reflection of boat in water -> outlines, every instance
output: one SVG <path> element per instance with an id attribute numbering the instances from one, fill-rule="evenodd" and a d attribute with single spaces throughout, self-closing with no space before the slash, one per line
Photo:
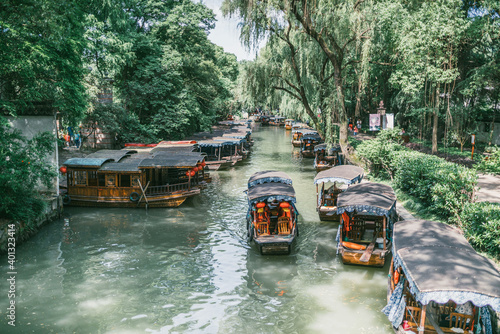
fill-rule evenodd
<path id="1" fill-rule="evenodd" d="M 393 235 L 393 257 L 389 274 L 389 288 L 388 305 L 382 310 L 388 317 L 397 333 L 405 333 L 410 330 L 419 334 L 442 333 L 498 333 L 496 312 L 500 312 L 500 273 L 490 261 L 474 251 L 463 235 L 456 229 L 443 223 L 412 219 L 395 223 Z"/>
<path id="2" fill-rule="evenodd" d="M 384 267 L 386 257 L 390 250 L 390 245 L 392 226 L 396 218 L 396 196 L 391 186 L 375 183 L 368 182 L 351 185 L 345 191 L 340 193 L 337 198 L 337 214 L 341 216 L 341 222 L 338 230 L 337 239 L 338 244 L 337 251 L 341 255 L 343 264 L 352 264 L 379 267 Z M 366 249 L 359 249 L 358 245 L 366 246 Z M 348 247 L 353 244 L 356 245 L 355 249 Z M 343 167 L 342 165 L 334 168 Z"/>
<path id="3" fill-rule="evenodd" d="M 365 171 L 361 168 L 353 165 L 343 165 L 341 166 L 337 166 L 318 173 L 314 179 L 314 184 L 316 185 L 317 203 L 317 210 L 321 221 L 328 220 L 339 221 L 340 217 L 337 213 L 337 199 L 340 193 L 346 189 L 337 187 L 337 183 L 343 184 L 347 186 L 361 182 Z M 328 183 L 331 185 L 327 187 Z"/>
<path id="4" fill-rule="evenodd" d="M 298 234 L 297 221 L 298 212 L 295 207 L 295 192 L 290 178 L 286 173 L 274 171 L 265 171 L 255 173 L 249 178 L 247 194 L 249 204 L 249 208 L 247 216 L 247 227 L 249 239 L 254 241 L 262 254 L 289 254 L 294 240 Z"/>

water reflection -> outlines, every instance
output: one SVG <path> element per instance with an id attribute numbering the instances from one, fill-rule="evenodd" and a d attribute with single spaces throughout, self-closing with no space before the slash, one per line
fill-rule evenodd
<path id="1" fill-rule="evenodd" d="M 337 225 L 329 222 L 320 222 L 316 210 L 315 187 L 312 182 L 315 174 L 311 159 L 294 159 L 289 137 L 282 128 L 268 127 L 253 133 L 256 143 L 249 159 L 241 165 L 230 170 L 211 173 L 213 181 L 201 195 L 193 198 L 177 209 L 118 209 L 70 208 L 65 211 L 65 218 L 46 227 L 35 237 L 17 248 L 18 271 L 17 326 L 13 328 L 7 325 L 4 318 L 0 323 L 0 333 L 143 333 L 390 333 L 390 326 L 380 310 L 385 304 L 387 269 L 360 268 L 344 266 L 336 256 L 335 239 Z M 248 204 L 244 192 L 249 177 L 255 172 L 267 169 L 282 170 L 291 176 L 297 195 L 300 233 L 291 256 L 263 256 L 246 241 L 245 218 Z M 0 308 L 6 310 L 8 300 L 0 297 Z M 2 257 L 1 270 L 7 272 L 6 257 Z M 7 291 L 7 281 L 1 280 L 0 291 Z"/>

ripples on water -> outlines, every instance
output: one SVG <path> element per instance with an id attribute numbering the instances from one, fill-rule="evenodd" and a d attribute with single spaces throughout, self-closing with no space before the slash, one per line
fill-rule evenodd
<path id="1" fill-rule="evenodd" d="M 313 181 L 315 173 L 311 159 L 301 159 L 290 143 L 290 134 L 279 128 L 269 127 L 254 132 L 255 145 L 250 159 L 229 171 L 212 172 L 213 181 L 205 191 L 176 209 L 123 209 L 69 208 L 64 211 L 69 223 L 58 221 L 46 227 L 35 237 L 17 248 L 17 328 L 7 327 L 5 317 L 0 323 L 0 333 L 288 333 L 391 333 L 390 325 L 380 310 L 385 304 L 387 270 L 344 266 L 336 256 L 335 237 L 337 225 L 330 222 L 320 222 L 315 209 L 316 196 Z M 263 256 L 246 241 L 245 217 L 247 212 L 246 183 L 253 172 L 270 169 L 282 170 L 292 177 L 297 195 L 300 232 L 293 254 L 287 256 Z M 7 297 L 0 299 L 1 310 L 7 310 Z M 2 257 L 1 269 L 7 273 L 6 257 Z M 0 284 L 1 293 L 8 291 L 5 279 Z"/>

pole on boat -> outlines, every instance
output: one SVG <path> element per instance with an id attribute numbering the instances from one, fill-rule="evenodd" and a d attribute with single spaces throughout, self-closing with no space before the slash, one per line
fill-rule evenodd
<path id="1" fill-rule="evenodd" d="M 141 183 L 139 179 L 138 180 L 138 181 L 140 188 L 142 192 L 142 194 L 139 199 L 137 205 L 138 207 L 140 203 L 143 197 L 145 197 L 144 198 L 146 202 L 146 210 L 148 207 L 148 201 L 145 191 L 146 193 L 147 188 L 149 187 L 150 181 L 148 181 L 145 188 L 143 188 Z"/>
<path id="2" fill-rule="evenodd" d="M 418 330 L 419 332 L 417 333 L 421 334 L 424 334 L 425 329 L 425 325 L 426 311 L 427 305 L 423 305 L 422 309 L 420 322 Z"/>

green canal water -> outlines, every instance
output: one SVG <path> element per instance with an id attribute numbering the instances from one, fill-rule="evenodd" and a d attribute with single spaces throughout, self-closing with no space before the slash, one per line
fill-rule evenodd
<path id="1" fill-rule="evenodd" d="M 198 196 L 189 200 L 178 209 L 130 209 L 66 208 L 64 215 L 68 222 L 61 220 L 46 226 L 37 236 L 16 248 L 16 328 L 7 324 L 8 265 L 6 256 L 2 256 L 0 266 L 4 278 L 0 283 L 1 333 L 294 333 L 392 333 L 390 324 L 380 310 L 385 306 L 388 268 L 378 269 L 343 265 L 336 255 L 335 237 L 338 224 L 320 221 L 315 208 L 316 196 L 313 181 L 315 174 L 312 159 L 301 159 L 290 143 L 290 134 L 280 127 L 254 128 L 255 145 L 248 160 L 228 171 L 212 172 L 213 182 Z M 270 169 L 283 171 L 291 176 L 297 195 L 300 233 L 291 256 L 263 256 L 246 241 L 245 219 L 247 208 L 245 193 L 246 183 L 252 173 Z"/>

